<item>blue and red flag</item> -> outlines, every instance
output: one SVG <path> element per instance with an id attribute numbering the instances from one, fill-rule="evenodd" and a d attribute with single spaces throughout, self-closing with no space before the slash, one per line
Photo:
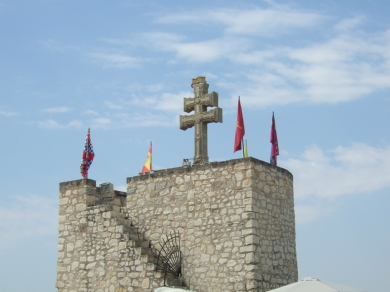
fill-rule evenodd
<path id="1" fill-rule="evenodd" d="M 272 145 L 271 150 L 271 152 L 270 163 L 276 166 L 277 164 L 277 156 L 279 155 L 279 151 L 277 134 L 275 121 L 274 117 L 274 113 L 273 112 L 271 130 L 270 137 L 270 141 Z"/>
<path id="2" fill-rule="evenodd" d="M 94 156 L 93 148 L 90 137 L 90 129 L 88 129 L 88 131 L 86 139 L 85 146 L 84 150 L 82 154 L 82 160 L 80 166 L 80 171 L 83 178 L 88 178 L 88 171 L 93 160 L 95 155 Z"/>

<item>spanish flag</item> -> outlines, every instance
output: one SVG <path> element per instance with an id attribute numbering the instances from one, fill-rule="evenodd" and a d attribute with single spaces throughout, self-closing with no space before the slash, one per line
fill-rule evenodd
<path id="1" fill-rule="evenodd" d="M 238 103 L 238 108 L 237 117 L 236 128 L 234 146 L 234 152 L 235 152 L 242 149 L 244 146 L 242 142 L 243 138 L 245 134 L 244 120 L 243 119 L 242 110 L 240 102 L 240 98 L 239 96 Z"/>
<path id="2" fill-rule="evenodd" d="M 152 142 L 150 142 L 150 147 L 147 155 L 146 160 L 142 169 L 142 173 L 149 172 L 152 170 Z"/>

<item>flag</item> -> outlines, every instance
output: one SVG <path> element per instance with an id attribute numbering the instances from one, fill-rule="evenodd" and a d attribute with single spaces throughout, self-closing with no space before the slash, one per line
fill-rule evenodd
<path id="1" fill-rule="evenodd" d="M 152 142 L 150 142 L 150 147 L 147 155 L 146 160 L 142 169 L 143 174 L 145 172 L 150 172 L 152 169 Z"/>
<path id="2" fill-rule="evenodd" d="M 271 152 L 270 163 L 276 166 L 277 164 L 277 156 L 279 155 L 279 151 L 277 134 L 275 121 L 274 116 L 274 114 L 273 113 L 272 119 L 271 132 L 270 137 L 270 141 L 272 145 L 271 150 Z"/>
<path id="3" fill-rule="evenodd" d="M 241 142 L 242 144 L 242 140 L 245 134 L 245 130 L 244 123 L 241 106 L 240 102 L 240 98 L 239 96 L 238 103 L 238 108 L 237 117 L 236 128 L 234 146 L 234 152 L 235 152 L 242 149 Z"/>
<path id="4" fill-rule="evenodd" d="M 243 154 L 244 152 L 243 157 L 245 158 L 249 157 L 248 153 L 248 149 L 247 140 L 245 140 L 245 144 Z"/>
<path id="5" fill-rule="evenodd" d="M 88 129 L 88 131 L 86 139 L 85 146 L 84 150 L 82 154 L 82 158 L 80 166 L 80 171 L 83 178 L 88 178 L 88 171 L 93 160 L 95 155 L 94 156 L 93 148 L 90 137 L 90 129 Z"/>

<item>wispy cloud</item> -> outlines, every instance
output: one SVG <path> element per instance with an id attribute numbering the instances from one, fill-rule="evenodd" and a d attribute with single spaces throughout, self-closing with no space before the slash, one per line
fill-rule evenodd
<path id="1" fill-rule="evenodd" d="M 44 112 L 53 113 L 63 113 L 68 112 L 72 110 L 73 109 L 68 107 L 62 106 L 64 107 L 60 107 L 48 108 L 43 110 Z"/>
<path id="2" fill-rule="evenodd" d="M 336 208 L 324 203 L 320 202 L 317 202 L 311 205 L 307 203 L 305 204 L 299 203 L 295 204 L 295 220 L 297 224 L 304 224 L 309 223 L 329 214 L 330 214 L 336 211 Z"/>
<path id="3" fill-rule="evenodd" d="M 97 118 L 92 119 L 92 126 L 96 128 L 101 128 L 101 127 L 105 128 L 111 126 L 113 124 L 111 120 L 112 119 L 101 117 Z"/>
<path id="4" fill-rule="evenodd" d="M 236 83 L 220 80 L 221 84 L 232 90 L 232 100 L 238 95 L 242 95 L 250 106 L 267 106 L 273 104 L 287 104 L 297 102 L 328 103 L 335 103 L 348 101 L 360 98 L 375 91 L 390 88 L 390 31 L 374 34 L 364 33 L 345 33 L 337 35 L 327 41 L 299 48 L 276 48 L 272 50 L 257 51 L 239 54 L 234 57 L 238 63 L 253 64 L 252 69 L 242 74 L 246 79 L 240 79 Z"/>
<path id="5" fill-rule="evenodd" d="M 367 32 L 358 29 L 365 21 L 365 17 L 361 15 L 341 20 L 327 29 L 328 34 L 321 34 L 324 38 L 314 42 L 301 41 L 302 45 L 287 46 L 276 43 L 269 47 L 264 47 L 262 29 L 276 35 L 285 29 L 292 33 L 298 29 L 325 21 L 330 21 L 327 17 L 314 13 L 290 9 L 286 7 L 275 7 L 271 9 L 235 10 L 226 10 L 222 9 L 211 12 L 199 11 L 166 15 L 157 19 L 158 23 L 166 24 L 173 23 L 217 23 L 224 29 L 222 33 L 216 35 L 214 39 L 192 41 L 189 37 L 172 33 L 152 33 L 144 34 L 145 41 L 157 50 L 174 53 L 171 63 L 177 61 L 211 63 L 222 59 L 233 65 L 245 65 L 246 71 L 236 70 L 234 74 L 226 75 L 218 80 L 219 84 L 232 92 L 232 103 L 238 94 L 243 97 L 250 106 L 261 107 L 277 104 L 285 104 L 301 102 L 320 103 L 335 103 L 349 101 L 363 97 L 375 91 L 390 88 L 390 30 L 379 32 Z"/>
<path id="6" fill-rule="evenodd" d="M 123 106 L 112 102 L 110 101 L 105 101 L 105 104 L 108 108 L 113 109 L 123 109 Z"/>
<path id="7" fill-rule="evenodd" d="M 295 197 L 298 199 L 309 197 L 315 197 L 333 199 L 340 196 L 358 193 L 368 193 L 390 187 L 390 181 L 387 176 L 390 172 L 390 146 L 384 147 L 376 147 L 364 144 L 358 143 L 347 147 L 341 146 L 326 152 L 315 145 L 308 147 L 303 153 L 300 158 L 292 158 L 280 161 L 280 165 L 292 171 L 295 175 Z"/>
<path id="8" fill-rule="evenodd" d="M 58 210 L 57 206 L 58 202 L 54 199 L 44 197 L 29 195 L 24 196 L 17 196 L 7 202 L 0 202 L 0 246 L 3 247 L 12 245 L 22 239 L 24 240 L 37 237 L 54 234 L 57 232 L 57 226 L 58 222 L 57 218 Z"/>
<path id="9" fill-rule="evenodd" d="M 137 67 L 141 65 L 142 63 L 146 61 L 147 60 L 126 55 L 127 54 L 111 53 L 91 53 L 90 57 L 101 63 L 104 67 L 114 67 L 124 69 Z"/>
<path id="10" fill-rule="evenodd" d="M 19 115 L 19 113 L 12 111 L 10 111 L 0 110 L 0 115 L 8 117 Z"/>
<path id="11" fill-rule="evenodd" d="M 177 116 L 173 116 L 170 114 L 147 112 L 134 112 L 130 114 L 126 113 L 122 113 L 110 114 L 109 117 L 102 117 L 96 118 L 91 120 L 91 123 L 94 128 L 122 128 L 145 127 L 153 127 L 157 126 L 161 127 L 172 126 L 178 123 L 178 119 Z"/>
<path id="12" fill-rule="evenodd" d="M 247 48 L 249 41 L 245 39 L 226 37 L 216 38 L 218 39 L 207 40 L 192 42 L 194 41 L 185 41 L 185 38 L 174 34 L 160 33 L 149 33 L 144 35 L 145 40 L 151 44 L 156 49 L 174 53 L 178 59 L 184 60 L 188 62 L 210 62 L 236 54 Z"/>
<path id="13" fill-rule="evenodd" d="M 83 126 L 83 123 L 77 120 L 74 120 L 64 124 L 61 124 L 56 121 L 52 119 L 48 119 L 43 121 L 38 121 L 37 123 L 40 127 L 44 128 L 53 129 L 61 129 L 74 127 L 79 128 Z"/>
<path id="14" fill-rule="evenodd" d="M 67 44 L 63 44 L 55 40 L 51 39 L 47 39 L 45 40 L 41 40 L 37 42 L 40 45 L 45 48 L 49 50 L 60 52 L 66 52 L 72 50 L 81 50 L 76 46 L 75 46 Z"/>
<path id="15" fill-rule="evenodd" d="M 193 93 L 189 91 L 183 91 L 178 93 L 162 93 L 158 95 L 140 96 L 133 94 L 131 96 L 131 103 L 140 107 L 147 108 L 151 108 L 157 111 L 177 113 L 182 113 L 183 109 L 183 97 L 192 97 Z"/>
<path id="16" fill-rule="evenodd" d="M 348 31 L 357 27 L 362 24 L 366 19 L 367 18 L 363 15 L 357 15 L 356 17 L 350 18 L 345 19 L 339 22 L 335 27 L 336 30 L 339 31 L 343 32 Z"/>
<path id="17" fill-rule="evenodd" d="M 85 110 L 83 113 L 87 115 L 95 115 L 95 116 L 100 114 L 96 111 L 92 110 Z"/>
<path id="18" fill-rule="evenodd" d="M 369 194 L 383 189 L 390 188 L 390 182 L 388 178 L 388 173 L 390 173 L 390 146 L 384 147 L 376 147 L 359 143 L 357 143 L 347 147 L 343 146 L 339 146 L 332 150 L 326 151 L 315 145 L 308 147 L 299 158 L 291 158 L 279 161 L 280 166 L 294 173 L 294 189 L 296 222 L 301 224 L 312 222 L 319 218 L 335 212 L 337 208 L 336 202 L 339 197 L 364 193 Z"/>
<path id="19" fill-rule="evenodd" d="M 143 91 L 149 92 L 153 92 L 153 93 L 162 91 L 164 88 L 165 87 L 164 84 L 160 83 L 156 84 L 131 84 L 126 86 L 125 89 L 126 91 L 131 92 L 139 92 Z"/>
<path id="20" fill-rule="evenodd" d="M 214 9 L 211 11 L 191 11 L 191 13 L 176 13 L 170 14 L 157 18 L 156 22 L 164 24 L 191 23 L 195 23 L 199 25 L 220 25 L 224 27 L 224 32 L 227 34 L 241 35 L 274 36 L 282 33 L 291 31 L 298 28 L 303 29 L 311 28 L 321 22 L 324 18 L 323 16 L 314 12 L 310 12 L 290 9 L 286 7 L 279 6 L 278 8 L 263 9 L 259 8 L 251 9 Z"/>

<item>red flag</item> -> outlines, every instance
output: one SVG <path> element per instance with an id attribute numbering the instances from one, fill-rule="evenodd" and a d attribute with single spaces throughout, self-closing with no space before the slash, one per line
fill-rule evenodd
<path id="1" fill-rule="evenodd" d="M 277 134 L 275 121 L 274 116 L 274 114 L 273 113 L 272 119 L 271 132 L 270 137 L 270 141 L 272 145 L 271 150 L 271 154 L 270 163 L 276 166 L 277 164 L 277 156 L 279 155 L 279 151 Z"/>
<path id="2" fill-rule="evenodd" d="M 238 108 L 237 117 L 236 128 L 234 146 L 234 152 L 235 152 L 242 149 L 241 143 L 243 138 L 245 134 L 245 130 L 244 123 L 241 106 L 240 102 L 240 98 L 239 96 L 238 103 Z"/>
<path id="3" fill-rule="evenodd" d="M 152 142 L 150 142 L 150 147 L 147 155 L 146 160 L 142 169 L 143 174 L 145 172 L 150 172 L 152 169 Z"/>
<path id="4" fill-rule="evenodd" d="M 85 178 L 89 177 L 88 176 L 88 171 L 93 160 L 95 155 L 94 156 L 93 148 L 90 137 L 90 129 L 88 129 L 88 131 L 86 139 L 85 146 L 84 150 L 82 154 L 82 160 L 80 165 L 80 169 L 81 175 Z"/>

